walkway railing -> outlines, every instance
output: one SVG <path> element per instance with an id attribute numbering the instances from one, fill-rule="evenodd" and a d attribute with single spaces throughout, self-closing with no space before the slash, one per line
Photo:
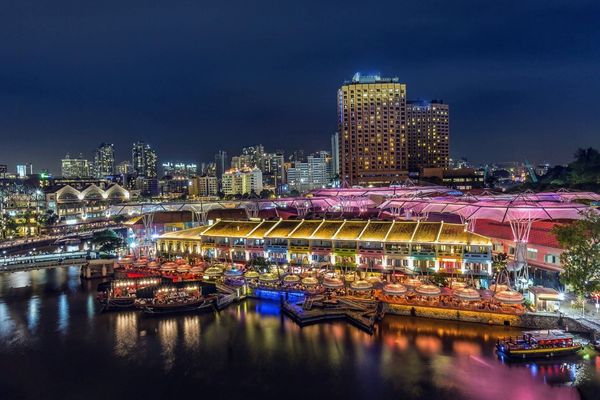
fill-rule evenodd
<path id="1" fill-rule="evenodd" d="M 76 251 L 78 252 L 61 253 L 42 255 L 15 257 L 10 257 L 0 258 L 0 270 L 12 272 L 16 271 L 66 265 L 79 265 L 86 262 L 88 253 L 85 251 Z"/>

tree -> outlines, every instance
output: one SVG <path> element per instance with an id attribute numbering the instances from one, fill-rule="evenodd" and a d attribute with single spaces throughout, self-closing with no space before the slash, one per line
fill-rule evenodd
<path id="1" fill-rule="evenodd" d="M 121 224 L 127 220 L 127 216 L 122 214 L 118 214 L 114 216 L 113 215 L 112 219 L 115 223 L 120 224 Z"/>
<path id="2" fill-rule="evenodd" d="M 273 195 L 274 197 L 274 193 L 270 190 L 266 189 L 263 189 L 260 193 L 259 195 L 261 199 L 267 199 L 271 197 Z"/>
<path id="3" fill-rule="evenodd" d="M 91 242 L 99 251 L 109 253 L 113 253 L 126 244 L 123 238 L 113 230 L 111 229 L 105 231 L 95 232 L 92 237 Z"/>
<path id="4" fill-rule="evenodd" d="M 18 225 L 14 219 L 7 213 L 4 213 L 0 218 L 0 234 L 2 239 L 6 239 L 11 237 L 15 235 L 18 229 Z"/>
<path id="5" fill-rule="evenodd" d="M 51 226 L 55 224 L 58 220 L 58 216 L 53 210 L 49 209 L 45 213 L 41 214 L 39 214 L 38 219 L 38 224 L 45 226 Z"/>
<path id="6" fill-rule="evenodd" d="M 545 175 L 541 176 L 537 184 L 529 182 L 523 185 L 515 187 L 511 190 L 520 191 L 531 187 L 537 191 L 546 190 L 551 190 L 555 188 L 568 188 L 589 191 L 596 191 L 600 190 L 600 153 L 597 149 L 591 148 L 579 149 L 575 152 L 573 161 L 566 166 L 558 165 L 549 169 Z"/>
<path id="7" fill-rule="evenodd" d="M 263 273 L 268 271 L 268 265 L 269 265 L 267 261 L 264 257 L 256 257 L 251 260 L 250 264 L 253 270 L 254 270 L 260 273 Z"/>
<path id="8" fill-rule="evenodd" d="M 444 287 L 448 285 L 448 281 L 446 277 L 442 273 L 438 272 L 436 272 L 429 277 L 430 281 L 435 285 L 442 287 Z"/>
<path id="9" fill-rule="evenodd" d="M 600 290 L 600 216 L 594 211 L 590 211 L 585 214 L 583 219 L 578 220 L 570 224 L 561 225 L 554 228 L 553 232 L 561 245 L 565 250 L 561 255 L 561 261 L 563 268 L 560 277 L 561 281 L 566 285 L 570 286 L 577 296 L 579 301 L 583 300 L 585 295 Z"/>
<path id="10" fill-rule="evenodd" d="M 32 228 L 37 225 L 37 221 L 34 217 L 33 211 L 28 208 L 24 212 L 20 220 L 20 224 L 19 225 L 25 229 L 23 229 L 25 237 L 26 236 L 30 236 L 32 233 Z"/>
<path id="11" fill-rule="evenodd" d="M 494 274 L 497 274 L 505 269 L 507 265 L 508 261 L 508 257 L 506 253 L 500 253 L 498 254 L 493 256 L 492 259 L 492 266 Z"/>

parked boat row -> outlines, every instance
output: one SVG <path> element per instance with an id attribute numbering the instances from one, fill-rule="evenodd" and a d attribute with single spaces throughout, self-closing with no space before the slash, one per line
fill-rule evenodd
<path id="1" fill-rule="evenodd" d="M 130 279 L 119 279 L 100 284 L 98 288 L 98 300 L 103 307 L 103 311 L 107 311 L 131 308 L 136 308 L 148 314 L 158 314 L 196 311 L 213 308 L 216 298 L 216 289 L 214 284 L 198 281 L 175 282 L 162 278 L 134 278 Z"/>

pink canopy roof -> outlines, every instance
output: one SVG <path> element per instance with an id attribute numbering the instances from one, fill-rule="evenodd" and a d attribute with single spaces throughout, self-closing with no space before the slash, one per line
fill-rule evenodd
<path id="1" fill-rule="evenodd" d="M 474 202 L 481 201 L 496 201 L 500 200 L 513 201 L 518 200 L 534 202 L 571 202 L 581 200 L 600 201 L 600 194 L 592 192 L 578 192 L 572 191 L 561 190 L 554 192 L 541 192 L 537 193 L 529 192 L 513 194 L 499 193 L 501 194 L 488 193 L 490 192 L 480 195 L 474 195 L 468 194 L 460 198 Z"/>
<path id="2" fill-rule="evenodd" d="M 417 214 L 440 213 L 449 213 L 461 216 L 465 220 L 486 219 L 501 222 L 507 222 L 519 220 L 551 220 L 580 219 L 583 212 L 593 209 L 585 205 L 574 203 L 565 203 L 545 201 L 536 202 L 520 200 L 489 200 L 472 202 L 450 197 L 446 198 L 411 200 L 389 200 L 381 205 L 381 209 L 400 208 Z"/>
<path id="3" fill-rule="evenodd" d="M 388 197 L 416 197 L 446 194 L 452 192 L 461 193 L 456 190 L 441 186 L 392 186 L 390 187 L 356 188 L 344 188 L 318 189 L 311 192 L 311 194 L 315 196 L 334 197 L 366 197 L 372 195 L 378 195 Z"/>
<path id="4" fill-rule="evenodd" d="M 503 222 L 525 219 L 533 220 L 578 219 L 581 212 L 590 208 L 573 202 L 579 200 L 600 201 L 600 194 L 589 192 L 573 192 L 565 191 L 534 193 L 506 194 L 497 194 L 486 192 L 480 195 L 455 196 L 461 192 L 441 186 L 391 186 L 393 187 L 372 188 L 320 189 L 313 191 L 309 197 L 296 197 L 250 200 L 248 205 L 253 204 L 256 210 L 288 207 L 320 212 L 333 210 L 362 211 L 376 207 L 384 211 L 401 210 L 415 214 L 448 213 L 458 215 L 465 220 L 486 219 Z M 384 202 L 377 206 L 380 201 Z"/>
<path id="5" fill-rule="evenodd" d="M 328 197 L 288 197 L 286 198 L 262 199 L 257 199 L 252 201 L 260 210 L 279 207 L 286 208 L 284 207 L 305 208 L 313 210 L 320 210 L 325 211 L 338 204 L 339 200 Z"/>

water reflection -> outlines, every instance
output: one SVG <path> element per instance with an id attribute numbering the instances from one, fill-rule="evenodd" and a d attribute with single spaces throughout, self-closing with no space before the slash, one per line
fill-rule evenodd
<path id="1" fill-rule="evenodd" d="M 86 309 L 87 313 L 88 321 L 92 324 L 95 317 L 96 312 L 95 307 L 95 299 L 94 297 L 91 293 L 87 295 Z"/>
<path id="2" fill-rule="evenodd" d="M 27 316 L 28 326 L 29 331 L 34 335 L 39 322 L 40 306 L 41 302 L 39 296 L 34 296 L 29 299 L 28 308 L 28 312 Z"/>
<path id="3" fill-rule="evenodd" d="M 185 316 L 183 319 L 183 338 L 185 346 L 188 351 L 192 351 L 197 350 L 200 342 L 200 316 Z"/>
<path id="4" fill-rule="evenodd" d="M 10 337 L 13 332 L 14 328 L 14 322 L 9 314 L 9 309 L 6 303 L 0 300 L 0 337 L 4 339 Z"/>
<path id="5" fill-rule="evenodd" d="M 126 311 L 114 314 L 115 325 L 114 334 L 115 338 L 114 349 L 115 356 L 126 358 L 135 357 L 137 352 L 138 336 L 138 313 L 131 311 Z"/>
<path id="6" fill-rule="evenodd" d="M 69 305 L 67 296 L 66 292 L 59 295 L 58 302 L 58 322 L 57 327 L 59 332 L 66 335 L 69 324 Z"/>
<path id="7" fill-rule="evenodd" d="M 412 318 L 387 317 L 372 336 L 342 322 L 299 327 L 280 313 L 277 303 L 254 302 L 250 301 L 234 305 L 219 313 L 165 317 L 147 317 L 135 311 L 100 313 L 95 301 L 95 282 L 80 282 L 77 269 L 66 269 L 22 274 L 0 275 L 0 368 L 0 389 L 8 383 L 22 391 L 12 397 L 33 398 L 82 398 L 90 389 L 86 382 L 102 382 L 103 397 L 155 398 L 164 392 L 174 399 L 198 388 L 217 390 L 222 397 L 301 398 L 315 397 L 315 393 L 335 393 L 335 397 L 358 398 L 418 398 L 479 399 L 509 398 L 522 399 L 577 399 L 577 392 L 569 384 L 595 394 L 600 388 L 600 356 L 566 362 L 505 364 L 494 355 L 495 338 L 517 333 L 508 328 L 453 323 Z M 32 380 L 38 382 L 40 387 L 55 387 L 62 382 L 73 382 L 62 391 L 41 394 L 28 391 Z M 53 365 L 60 362 L 60 368 L 27 368 L 24 359 L 30 365 Z"/>
<path id="8" fill-rule="evenodd" d="M 178 332 L 177 321 L 173 318 L 166 319 L 163 319 L 158 322 L 158 333 L 162 351 L 162 356 L 165 370 L 167 371 L 171 370 L 175 362 L 175 350 L 177 343 L 177 338 Z"/>

